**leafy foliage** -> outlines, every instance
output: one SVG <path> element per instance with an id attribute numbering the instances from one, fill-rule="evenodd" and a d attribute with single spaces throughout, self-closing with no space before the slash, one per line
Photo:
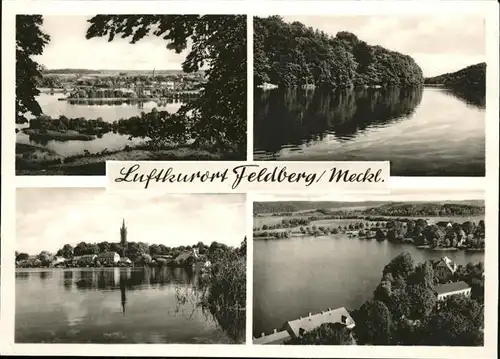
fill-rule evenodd
<path id="1" fill-rule="evenodd" d="M 460 296 L 451 296 L 444 302 L 438 304 L 434 289 L 434 285 L 439 279 L 435 277 L 432 263 L 428 261 L 414 266 L 412 257 L 407 253 L 402 253 L 391 261 L 385 268 L 381 282 L 374 292 L 373 299 L 368 301 L 358 310 L 353 312 L 353 317 L 356 322 L 355 336 L 359 344 L 400 345 L 482 345 L 482 330 L 484 323 L 482 300 L 484 296 L 484 267 L 481 263 L 476 265 L 470 264 L 457 270 L 454 280 L 464 280 L 470 285 L 475 282 L 476 291 L 471 298 Z"/>
<path id="2" fill-rule="evenodd" d="M 164 39 L 167 43 L 166 47 L 179 53 L 188 47 L 188 42 L 193 41 L 188 55 L 182 65 L 185 72 L 194 72 L 207 65 L 206 81 L 199 97 L 181 108 L 179 114 L 189 115 L 194 122 L 193 128 L 196 132 L 198 141 L 214 142 L 225 148 L 235 146 L 243 152 L 246 146 L 246 18 L 242 15 L 210 15 L 204 16 L 192 15 L 98 15 L 90 19 L 90 26 L 85 37 L 89 39 L 95 37 L 107 37 L 110 42 L 117 36 L 129 39 L 131 43 L 135 43 L 150 34 Z"/>
<path id="3" fill-rule="evenodd" d="M 16 18 L 16 123 L 25 123 L 28 121 L 26 115 L 30 114 L 36 116 L 40 115 L 42 111 L 35 98 L 39 93 L 36 87 L 38 82 L 42 78 L 41 71 L 41 66 L 31 58 L 34 55 L 38 55 L 42 54 L 44 46 L 50 41 L 50 36 L 44 33 L 41 28 L 43 24 L 43 19 L 41 15 L 17 15 Z"/>
<path id="4" fill-rule="evenodd" d="M 381 85 L 414 86 L 423 84 L 423 76 L 420 68 L 410 56 L 391 51 L 380 46 L 371 46 L 359 39 L 354 34 L 347 32 L 340 32 L 334 37 L 298 22 L 286 23 L 280 16 L 273 16 L 266 18 L 254 18 L 254 80 L 257 85 L 268 81 L 286 88 L 311 83 L 320 86 L 340 88 L 367 85 Z"/>

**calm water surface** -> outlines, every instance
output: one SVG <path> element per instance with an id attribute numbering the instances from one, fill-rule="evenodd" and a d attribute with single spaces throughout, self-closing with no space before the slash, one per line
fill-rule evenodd
<path id="1" fill-rule="evenodd" d="M 83 117 L 87 119 L 95 119 L 100 117 L 107 122 L 113 122 L 123 118 L 124 119 L 139 115 L 142 112 L 149 112 L 156 107 L 158 111 L 167 111 L 174 114 L 180 107 L 183 103 L 170 103 L 163 106 L 159 106 L 154 102 L 110 104 L 71 103 L 67 101 L 58 101 L 58 99 L 67 96 L 59 92 L 52 95 L 46 93 L 42 93 L 36 98 L 41 107 L 44 114 L 57 119 L 61 114 L 69 118 L 78 118 Z M 63 156 L 69 156 L 81 154 L 86 150 L 92 153 L 97 153 L 106 149 L 110 151 L 118 150 L 122 149 L 126 146 L 134 146 L 142 143 L 146 140 L 138 138 L 129 139 L 129 135 L 121 135 L 117 133 L 108 133 L 89 141 L 55 141 L 55 140 L 40 142 L 19 131 L 15 139 L 20 143 L 42 145 L 50 149 Z M 28 126 L 26 125 L 17 125 L 18 129 Z"/>
<path id="2" fill-rule="evenodd" d="M 414 260 L 420 262 L 430 259 L 438 259 L 446 254 L 458 264 L 464 264 L 484 260 L 484 253 L 459 251 L 449 252 L 421 250 L 410 244 L 396 244 L 371 240 L 347 239 L 344 235 L 325 237 L 304 237 L 272 241 L 254 240 L 253 321 L 253 336 L 260 336 L 261 332 L 269 333 L 275 328 L 279 330 L 286 321 L 291 320 L 330 308 L 345 307 L 352 310 L 360 307 L 365 301 L 370 299 L 381 278 L 384 266 L 403 251 L 409 252 Z"/>
<path id="3" fill-rule="evenodd" d="M 84 269 L 16 269 L 16 317 L 15 338 L 16 342 L 38 343 L 43 342 L 77 343 L 230 343 L 230 339 L 209 313 L 203 312 L 193 301 L 198 276 L 197 272 L 176 268 L 142 268 L 138 269 L 124 268 L 88 268 Z M 177 299 L 178 293 L 189 299 L 182 303 Z"/>
<path id="4" fill-rule="evenodd" d="M 339 92 L 309 91 L 257 90 L 255 94 L 254 155 L 255 160 L 325 161 L 368 161 L 391 160 L 391 174 L 398 176 L 421 175 L 458 176 L 484 176 L 485 156 L 485 121 L 484 98 L 456 92 L 441 88 L 426 88 L 409 89 L 390 88 L 386 89 L 369 89 Z"/>

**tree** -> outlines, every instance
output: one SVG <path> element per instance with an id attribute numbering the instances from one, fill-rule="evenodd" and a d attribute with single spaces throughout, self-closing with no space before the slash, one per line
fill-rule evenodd
<path id="1" fill-rule="evenodd" d="M 436 303 L 436 297 L 432 289 L 423 285 L 409 285 L 408 288 L 408 295 L 411 303 L 409 316 L 413 319 L 420 319 L 424 318 L 429 315 L 435 307 Z"/>
<path id="2" fill-rule="evenodd" d="M 354 341 L 351 330 L 341 323 L 325 323 L 320 326 L 306 333 L 302 336 L 296 339 L 297 340 L 292 340 L 291 344 L 297 344 L 306 345 L 310 344 L 319 345 L 353 345 Z"/>
<path id="3" fill-rule="evenodd" d="M 21 252 L 23 253 L 19 253 L 16 257 L 16 261 L 21 261 L 26 260 L 30 257 L 29 256 L 27 253 Z"/>
<path id="4" fill-rule="evenodd" d="M 60 251 L 59 255 L 67 259 L 69 259 L 73 257 L 73 247 L 69 244 L 65 244 L 61 250 Z"/>
<path id="5" fill-rule="evenodd" d="M 356 314 L 354 320 L 358 323 L 363 323 L 363 325 L 355 325 L 355 334 L 360 344 L 385 345 L 391 344 L 393 325 L 390 312 L 387 306 L 383 302 L 372 300 L 364 303 Z"/>
<path id="6" fill-rule="evenodd" d="M 42 15 L 17 15 L 16 18 L 16 123 L 24 123 L 29 122 L 25 115 L 30 114 L 36 116 L 42 115 L 42 111 L 35 98 L 39 93 L 37 86 L 38 82 L 42 77 L 40 65 L 31 58 L 34 55 L 41 55 L 46 44 L 50 41 L 50 37 L 42 31 L 43 19 Z"/>
<path id="7" fill-rule="evenodd" d="M 207 142 L 222 147 L 235 146 L 242 152 L 246 146 L 246 52 L 246 15 L 133 15 L 98 15 L 89 20 L 90 26 L 87 31 L 86 38 L 107 37 L 110 42 L 119 34 L 123 38 L 129 38 L 131 43 L 135 43 L 150 34 L 160 37 L 167 41 L 167 48 L 179 53 L 187 48 L 188 40 L 194 42 L 182 65 L 184 72 L 195 72 L 207 64 L 206 82 L 201 89 L 200 97 L 184 106 L 178 112 L 186 118 L 189 111 L 193 130 L 197 136 L 197 143 Z"/>
<path id="8" fill-rule="evenodd" d="M 444 302 L 441 309 L 436 311 L 424 321 L 424 329 L 422 338 L 425 344 L 429 345 L 464 346 L 482 346 L 484 343 L 482 331 L 484 326 L 484 320 L 483 307 L 471 298 L 460 296 L 452 296 Z"/>
<path id="9" fill-rule="evenodd" d="M 87 254 L 87 243 L 83 242 L 81 242 L 77 244 L 77 245 L 74 249 L 74 256 L 81 256 Z"/>
<path id="10" fill-rule="evenodd" d="M 103 241 L 98 244 L 99 249 L 99 253 L 103 253 L 108 252 L 110 251 L 111 247 L 110 243 L 106 241 Z"/>
<path id="11" fill-rule="evenodd" d="M 391 273 L 395 277 L 399 276 L 406 279 L 414 272 L 415 265 L 413 260 L 411 256 L 408 252 L 403 252 L 394 258 L 390 263 L 386 265 L 383 271 L 383 274 L 387 273 Z"/>

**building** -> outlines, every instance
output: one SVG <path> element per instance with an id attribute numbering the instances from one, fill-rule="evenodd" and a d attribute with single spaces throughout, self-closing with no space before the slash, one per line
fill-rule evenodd
<path id="1" fill-rule="evenodd" d="M 122 264 L 127 265 L 131 265 L 132 263 L 132 261 L 127 257 L 122 257 L 119 259 L 119 263 Z"/>
<path id="2" fill-rule="evenodd" d="M 121 256 L 124 257 L 125 257 L 125 251 L 127 247 L 127 226 L 126 228 L 124 218 L 122 222 L 122 226 L 120 229 L 120 242 L 122 250 Z"/>
<path id="3" fill-rule="evenodd" d="M 345 308 L 342 307 L 334 310 L 330 309 L 330 308 L 326 311 L 312 315 L 311 313 L 306 317 L 286 322 L 283 327 L 292 338 L 298 338 L 307 332 L 312 330 L 326 323 L 340 323 L 344 325 L 349 329 L 354 328 L 355 322 Z"/>
<path id="4" fill-rule="evenodd" d="M 442 301 L 451 296 L 459 295 L 463 295 L 469 297 L 471 294 L 471 287 L 466 283 L 462 281 L 457 282 L 448 283 L 436 286 L 435 291 L 438 301 Z"/>
<path id="5" fill-rule="evenodd" d="M 91 254 L 87 254 L 89 255 L 84 255 L 73 257 L 72 262 L 73 264 L 81 266 L 94 264 L 96 256 L 97 255 Z"/>
<path id="6" fill-rule="evenodd" d="M 451 259 L 446 256 L 441 258 L 441 259 L 436 265 L 434 269 L 436 275 L 441 281 L 445 281 L 456 272 L 457 268 L 457 266 Z"/>
<path id="7" fill-rule="evenodd" d="M 97 261 L 101 264 L 110 264 L 114 265 L 120 261 L 120 256 L 118 253 L 114 252 L 104 252 L 97 255 L 96 260 Z"/>
<path id="8" fill-rule="evenodd" d="M 267 336 L 263 333 L 262 333 L 261 337 L 253 339 L 253 344 L 283 344 L 291 338 L 289 334 L 286 330 L 279 331 L 279 333 L 275 328 L 273 332 L 273 333 Z"/>
<path id="9" fill-rule="evenodd" d="M 439 221 L 435 224 L 439 227 L 442 228 L 451 228 L 452 226 L 451 222 L 445 221 Z"/>
<path id="10" fill-rule="evenodd" d="M 62 264 L 63 264 L 67 261 L 66 260 L 64 257 L 60 256 L 55 256 L 52 262 L 51 261 L 51 265 L 56 266 Z"/>
<path id="11" fill-rule="evenodd" d="M 192 248 L 192 250 L 191 251 L 187 251 L 178 255 L 174 260 L 177 265 L 190 265 L 194 264 L 199 260 L 199 256 L 198 251 L 196 248 Z"/>

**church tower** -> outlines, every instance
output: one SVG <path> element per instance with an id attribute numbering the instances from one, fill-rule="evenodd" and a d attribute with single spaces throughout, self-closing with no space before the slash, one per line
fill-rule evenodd
<path id="1" fill-rule="evenodd" d="M 122 226 L 120 229 L 120 238 L 121 238 L 120 242 L 122 250 L 121 256 L 124 257 L 125 257 L 125 253 L 127 245 L 127 228 L 126 228 L 124 219 L 123 218 Z"/>

